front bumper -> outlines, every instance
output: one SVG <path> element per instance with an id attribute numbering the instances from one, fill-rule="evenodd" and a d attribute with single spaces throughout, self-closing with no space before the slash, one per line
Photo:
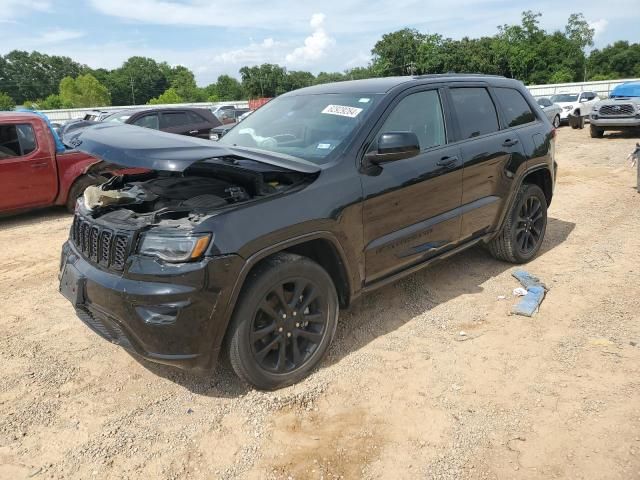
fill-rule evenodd
<path id="1" fill-rule="evenodd" d="M 640 127 L 640 113 L 633 117 L 620 117 L 616 118 L 606 117 L 601 117 L 593 112 L 590 117 L 590 123 L 595 126 L 599 127 L 620 128 L 627 128 Z"/>
<path id="2" fill-rule="evenodd" d="M 198 262 L 179 264 L 167 264 L 150 257 L 131 256 L 123 273 L 117 273 L 104 269 L 88 261 L 71 242 L 63 245 L 60 275 L 60 291 L 73 304 L 79 318 L 99 335 L 146 359 L 186 369 L 207 371 L 214 368 L 228 320 L 224 317 L 231 290 L 243 264 L 241 257 L 234 255 L 206 258 Z"/>

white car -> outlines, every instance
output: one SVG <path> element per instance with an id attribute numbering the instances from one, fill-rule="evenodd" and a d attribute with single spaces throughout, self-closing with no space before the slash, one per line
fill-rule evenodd
<path id="1" fill-rule="evenodd" d="M 584 92 L 566 93 L 559 93 L 551 96 L 550 101 L 559 105 L 562 109 L 560 116 L 561 121 L 567 122 L 569 115 L 571 115 L 585 119 L 590 115 L 592 108 L 600 99 L 596 93 L 591 91 L 582 91 Z"/>

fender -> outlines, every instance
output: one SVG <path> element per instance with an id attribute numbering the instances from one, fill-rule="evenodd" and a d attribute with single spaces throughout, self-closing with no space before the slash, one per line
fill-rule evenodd
<path id="1" fill-rule="evenodd" d="M 350 299 L 357 297 L 362 289 L 356 289 L 354 285 L 346 255 L 342 246 L 334 234 L 328 231 L 316 231 L 300 235 L 283 241 L 260 250 L 250 255 L 245 261 L 237 277 L 231 292 L 226 302 L 221 320 L 225 323 L 223 331 L 226 331 L 241 290 L 248 274 L 255 265 L 261 260 L 273 254 L 303 243 L 312 240 L 322 239 L 330 241 L 336 250 L 344 267 L 348 290 Z M 216 340 L 215 350 L 219 349 L 223 340 L 223 336 L 219 336 Z"/>
<path id="2" fill-rule="evenodd" d="M 515 186 L 511 190 L 506 206 L 501 213 L 500 220 L 494 233 L 489 239 L 490 240 L 501 231 L 508 214 L 512 209 L 517 193 L 522 185 L 526 176 L 536 171 L 545 169 L 549 171 L 552 179 L 552 189 L 555 184 L 555 178 L 554 173 L 547 163 L 541 163 L 528 168 L 520 174 L 515 182 Z"/>
<path id="3" fill-rule="evenodd" d="M 75 181 L 81 176 L 89 173 L 91 169 L 101 161 L 95 158 L 79 152 L 71 152 L 57 155 L 57 159 L 59 176 L 59 186 L 58 195 L 54 203 L 57 205 L 64 205 L 67 200 L 69 192 Z"/>

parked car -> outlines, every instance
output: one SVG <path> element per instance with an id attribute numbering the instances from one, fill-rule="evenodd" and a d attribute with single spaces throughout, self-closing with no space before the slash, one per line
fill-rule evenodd
<path id="1" fill-rule="evenodd" d="M 235 105 L 217 105 L 210 108 L 211 112 L 218 118 L 225 112 L 232 111 L 236 109 Z"/>
<path id="2" fill-rule="evenodd" d="M 216 141 L 223 137 L 225 134 L 250 114 L 253 112 L 247 109 L 240 109 L 233 112 L 237 120 L 231 122 L 223 122 L 221 126 L 214 128 L 211 132 L 210 139 Z M 225 113 L 223 117 L 227 114 Z"/>
<path id="3" fill-rule="evenodd" d="M 550 99 L 545 97 L 541 97 L 536 100 L 538 104 L 554 127 L 555 128 L 559 128 L 561 121 L 562 108 L 557 104 L 553 103 Z"/>
<path id="4" fill-rule="evenodd" d="M 592 138 L 602 138 L 606 130 L 625 130 L 636 129 L 640 132 L 640 82 L 630 82 L 617 86 L 611 91 L 609 99 L 599 101 L 593 106 L 590 121 L 590 134 Z"/>
<path id="5" fill-rule="evenodd" d="M 335 334 L 339 311 L 359 296 L 477 244 L 485 244 L 497 259 L 523 264 L 536 256 L 544 239 L 555 182 L 554 128 L 521 82 L 496 76 L 433 75 L 349 81 L 308 87 L 279 96 L 252 114 L 217 143 L 153 132 L 143 136 L 128 125 L 107 125 L 78 131 L 73 141 L 85 152 L 128 167 L 147 167 L 156 172 L 143 177 L 121 176 L 79 202 L 69 239 L 62 248 L 60 291 L 73 305 L 79 317 L 100 335 L 149 360 L 201 371 L 211 370 L 223 350 L 238 376 L 259 389 L 275 389 L 302 379 L 321 362 Z"/>
<path id="6" fill-rule="evenodd" d="M 113 112 L 114 111 L 96 110 L 92 110 L 92 111 L 84 115 L 84 117 L 80 120 L 91 121 L 96 121 L 96 122 L 104 120 L 106 117 L 110 116 Z"/>
<path id="7" fill-rule="evenodd" d="M 158 108 L 131 109 L 115 112 L 101 121 L 105 122 L 129 124 L 176 134 L 205 138 L 209 138 L 212 129 L 222 124 L 207 108 L 180 107 L 170 108 Z"/>
<path id="8" fill-rule="evenodd" d="M 88 185 L 93 185 L 106 179 L 102 176 L 108 172 L 108 167 L 95 158 L 79 151 L 65 150 L 60 141 L 56 150 L 56 137 L 44 117 L 35 113 L 13 112 L 0 113 L 0 191 L 0 214 L 15 213 L 55 205 L 66 205 L 68 209 L 73 210 L 76 199 Z"/>
<path id="9" fill-rule="evenodd" d="M 572 124 L 577 128 L 583 128 L 585 119 L 589 117 L 592 107 L 600 100 L 597 94 L 591 91 L 583 91 L 585 92 L 563 93 L 559 93 L 551 96 L 550 101 L 559 105 L 562 109 L 560 117 L 562 123 L 569 123 L 569 116 L 577 117 L 578 121 Z"/>
<path id="10" fill-rule="evenodd" d="M 218 118 L 223 124 L 230 124 L 230 123 L 234 124 L 238 122 L 240 117 L 251 110 L 247 108 L 237 108 L 233 110 L 225 110 L 221 112 Z"/>

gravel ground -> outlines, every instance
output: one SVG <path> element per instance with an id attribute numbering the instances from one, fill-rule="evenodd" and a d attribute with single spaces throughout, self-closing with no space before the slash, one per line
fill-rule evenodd
<path id="1" fill-rule="evenodd" d="M 225 370 L 205 379 L 141 362 L 99 338 L 77 320 L 69 304 L 57 293 L 58 255 L 72 219 L 56 209 L 0 220 L 0 374 L 0 478 L 306 479 L 367 478 L 504 479 L 502 478 L 640 479 L 640 268 L 640 195 L 635 190 L 635 173 L 624 161 L 637 139 L 618 135 L 592 141 L 587 130 L 562 129 L 557 143 L 559 178 L 542 254 L 525 268 L 542 278 L 551 288 L 538 314 L 532 318 L 510 316 L 514 267 L 491 259 L 484 250 L 476 248 L 365 297 L 341 316 L 336 340 L 321 368 L 303 383 L 271 394 L 249 390 Z"/>

